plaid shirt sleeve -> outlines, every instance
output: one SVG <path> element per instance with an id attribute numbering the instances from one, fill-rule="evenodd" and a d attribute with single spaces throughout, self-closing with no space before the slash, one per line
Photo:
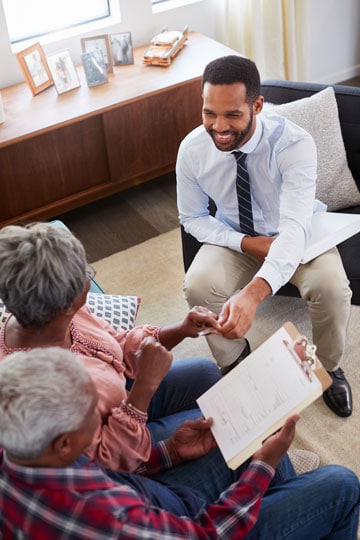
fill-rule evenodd
<path id="1" fill-rule="evenodd" d="M 172 462 L 164 441 L 160 441 L 152 446 L 150 456 L 148 461 L 143 463 L 137 468 L 136 473 L 145 476 L 153 476 L 159 473 L 172 467 Z"/>
<path id="2" fill-rule="evenodd" d="M 30 539 L 65 538 L 69 540 L 110 538 L 115 539 L 137 540 L 141 538 L 150 538 L 154 540 L 243 540 L 256 522 L 262 498 L 274 474 L 274 469 L 261 462 L 253 461 L 238 481 L 229 487 L 215 504 L 205 506 L 194 520 L 184 516 L 177 516 L 151 504 L 146 497 L 140 496 L 131 486 L 114 483 L 94 464 L 62 469 L 39 469 L 8 464 L 6 471 L 0 477 L 2 504 L 0 516 L 0 530 L 5 538 L 25 537 Z"/>
<path id="3" fill-rule="evenodd" d="M 249 466 L 240 479 L 226 490 L 215 504 L 207 505 L 199 514 L 195 520 L 185 517 L 179 517 L 149 505 L 129 489 L 128 495 L 124 498 L 124 492 L 118 500 L 113 492 L 112 500 L 115 504 L 111 512 L 113 518 L 107 524 L 116 538 L 125 538 L 129 540 L 137 540 L 141 538 L 150 538 L 154 540 L 206 539 L 227 540 L 240 540 L 245 538 L 256 522 L 262 498 L 273 476 L 274 472 L 272 468 L 261 462 L 254 461 Z M 101 501 L 95 500 L 97 512 L 90 511 L 92 515 L 99 515 Z"/>

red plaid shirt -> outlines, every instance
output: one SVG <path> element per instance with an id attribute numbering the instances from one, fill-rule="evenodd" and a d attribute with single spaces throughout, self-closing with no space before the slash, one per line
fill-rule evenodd
<path id="1" fill-rule="evenodd" d="M 150 505 L 146 499 L 138 494 L 129 486 L 118 484 L 111 480 L 97 464 L 90 462 L 83 464 L 79 463 L 67 468 L 35 468 L 19 466 L 8 461 L 5 455 L 0 455 L 0 531 L 4 540 L 17 539 L 50 540 L 59 538 L 64 539 L 106 540 L 117 539 L 138 540 L 145 537 L 154 540 L 207 539 L 244 539 L 256 521 L 261 500 L 275 472 L 263 462 L 252 462 L 239 481 L 228 488 L 216 504 L 208 505 L 202 510 L 194 521 L 187 517 L 179 517 Z"/>

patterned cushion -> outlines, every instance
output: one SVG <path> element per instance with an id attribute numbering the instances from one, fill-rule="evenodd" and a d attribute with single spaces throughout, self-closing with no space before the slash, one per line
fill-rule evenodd
<path id="1" fill-rule="evenodd" d="M 135 326 L 135 322 L 140 302 L 140 298 L 136 296 L 129 296 L 113 295 L 93 293 L 89 292 L 87 298 L 87 304 L 93 313 L 97 316 L 106 320 L 113 328 L 127 330 L 131 329 Z"/>
<path id="2" fill-rule="evenodd" d="M 135 326 L 136 317 L 140 303 L 140 298 L 136 296 L 126 296 L 101 294 L 89 292 L 87 298 L 87 304 L 93 313 L 99 317 L 104 319 L 108 322 L 116 329 L 121 328 L 125 330 L 129 330 Z M 9 314 L 1 299 L 0 300 L 0 326 L 4 323 Z"/>
<path id="3" fill-rule="evenodd" d="M 0 300 L 0 326 L 2 326 L 7 318 L 8 317 L 9 313 L 5 307 L 1 299 Z"/>
<path id="4" fill-rule="evenodd" d="M 287 118 L 302 127 L 311 134 L 316 144 L 318 157 L 318 171 L 316 197 L 327 205 L 330 212 L 360 204 L 360 193 L 348 165 L 339 119 L 337 104 L 333 87 L 329 87 L 309 97 L 280 105 L 266 104 L 264 110 L 270 112 L 274 112 Z"/>

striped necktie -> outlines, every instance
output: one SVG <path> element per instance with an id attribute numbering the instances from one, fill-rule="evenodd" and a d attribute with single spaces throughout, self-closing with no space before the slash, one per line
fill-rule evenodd
<path id="1" fill-rule="evenodd" d="M 237 162 L 237 176 L 236 183 L 237 193 L 239 212 L 240 232 L 248 236 L 256 236 L 257 234 L 254 230 L 250 189 L 249 176 L 246 165 L 247 154 L 240 151 L 234 151 L 233 154 Z"/>

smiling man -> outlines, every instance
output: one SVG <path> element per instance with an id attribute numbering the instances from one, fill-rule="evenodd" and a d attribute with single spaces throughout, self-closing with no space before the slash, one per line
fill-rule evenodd
<path id="1" fill-rule="evenodd" d="M 312 322 L 313 338 L 319 358 L 333 379 L 333 384 L 324 394 L 325 403 L 339 416 L 346 417 L 352 414 L 352 391 L 340 366 L 345 347 L 346 331 L 350 313 L 351 292 L 338 250 L 333 248 L 305 265 L 300 263 L 311 234 L 311 219 L 314 211 L 326 207 L 315 198 L 317 167 L 316 147 L 310 134 L 288 120 L 271 112 L 263 113 L 263 98 L 260 94 L 260 76 L 255 64 L 247 58 L 231 55 L 213 60 L 205 69 L 202 82 L 203 96 L 203 124 L 191 132 L 181 143 L 176 166 L 179 216 L 185 230 L 203 244 L 187 272 L 184 283 L 184 292 L 189 305 L 203 305 L 219 315 L 220 334 L 207 336 L 208 344 L 224 375 L 250 353 L 249 343 L 244 337 L 252 324 L 259 304 L 267 297 L 274 294 L 287 282 L 294 284 L 308 305 Z M 213 217 L 209 211 L 209 198 L 215 202 L 217 213 Z"/>

